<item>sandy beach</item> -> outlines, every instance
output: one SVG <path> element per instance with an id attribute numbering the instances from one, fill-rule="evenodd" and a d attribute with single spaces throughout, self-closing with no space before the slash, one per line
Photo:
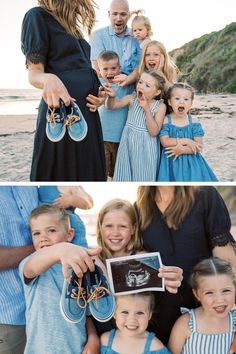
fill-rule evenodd
<path id="1" fill-rule="evenodd" d="M 225 182 L 236 181 L 236 160 L 235 156 L 236 146 L 236 94 L 210 94 L 208 95 L 197 95 L 194 102 L 193 114 L 198 117 L 205 131 L 203 154 L 220 181 Z M 30 168 L 33 146 L 34 135 L 36 123 L 36 114 L 0 114 L 0 142 L 1 146 L 0 161 L 0 181 L 29 181 Z"/>

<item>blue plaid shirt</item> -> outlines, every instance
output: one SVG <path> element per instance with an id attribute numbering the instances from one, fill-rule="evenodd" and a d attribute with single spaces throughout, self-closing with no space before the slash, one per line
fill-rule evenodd
<path id="1" fill-rule="evenodd" d="M 38 205 L 38 192 L 37 187 L 25 186 L 0 186 L 0 247 L 18 247 L 32 244 L 32 239 L 28 224 L 28 219 L 30 211 Z M 25 303 L 22 283 L 19 276 L 18 268 L 0 271 L 0 323 L 4 324 L 21 325 L 25 324 Z"/>
<path id="2" fill-rule="evenodd" d="M 136 68 L 138 67 L 140 62 L 141 56 L 141 51 L 139 43 L 132 35 L 130 29 L 127 27 L 125 33 L 121 36 L 116 34 L 112 26 L 108 26 L 97 30 L 95 30 L 90 39 L 91 51 L 91 60 L 96 60 L 100 53 L 105 50 L 111 50 L 117 53 L 119 57 L 120 61 L 121 68 L 121 72 L 128 75 Z"/>

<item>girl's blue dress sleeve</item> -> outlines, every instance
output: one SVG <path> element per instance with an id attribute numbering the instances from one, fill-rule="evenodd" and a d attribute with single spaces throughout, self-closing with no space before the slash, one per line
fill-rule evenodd
<path id="1" fill-rule="evenodd" d="M 205 134 L 201 124 L 198 121 L 197 123 L 193 123 L 193 136 L 196 137 L 201 137 L 205 135 L 203 134 Z"/>
<path id="2" fill-rule="evenodd" d="M 169 127 L 170 128 L 168 123 L 164 123 L 162 126 L 162 127 L 159 134 L 161 136 L 169 136 L 169 131 L 170 131 Z"/>

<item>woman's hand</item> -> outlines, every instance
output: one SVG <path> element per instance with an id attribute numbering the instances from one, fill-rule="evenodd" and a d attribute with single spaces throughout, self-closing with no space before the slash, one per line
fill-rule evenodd
<path id="1" fill-rule="evenodd" d="M 44 65 L 41 63 L 36 64 L 28 63 L 29 75 L 29 81 L 33 86 L 37 88 L 42 89 L 43 97 L 48 106 L 52 108 L 56 108 L 60 106 L 60 98 L 64 102 L 67 107 L 71 101 L 75 101 L 75 99 L 71 97 L 63 83 L 56 75 L 44 72 Z"/>
<path id="2" fill-rule="evenodd" d="M 56 75 L 52 74 L 44 74 L 43 99 L 45 100 L 49 107 L 59 107 L 60 105 L 60 99 L 63 101 L 66 106 L 69 106 L 71 101 L 75 101 L 75 99 L 70 96 L 66 88 L 62 82 Z"/>
<path id="3" fill-rule="evenodd" d="M 181 268 L 173 266 L 162 266 L 159 270 L 158 277 L 163 278 L 164 278 L 165 283 L 165 287 L 169 292 L 174 294 L 178 292 L 178 289 L 181 285 L 181 283 L 183 279 L 183 271 Z"/>

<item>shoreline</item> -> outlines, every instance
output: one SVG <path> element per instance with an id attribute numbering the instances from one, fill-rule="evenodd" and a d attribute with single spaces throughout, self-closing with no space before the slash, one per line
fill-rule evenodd
<path id="1" fill-rule="evenodd" d="M 235 156 L 236 146 L 236 94 L 206 94 L 195 96 L 192 114 L 197 116 L 205 132 L 204 141 L 203 155 L 217 176 L 220 182 L 229 182 L 236 181 L 236 160 Z M 0 114 L 0 143 L 2 147 L 1 151 L 0 168 L 0 181 L 25 181 L 29 181 L 29 177 L 32 153 L 33 149 L 34 134 L 36 127 L 37 112 L 34 114 Z"/>

